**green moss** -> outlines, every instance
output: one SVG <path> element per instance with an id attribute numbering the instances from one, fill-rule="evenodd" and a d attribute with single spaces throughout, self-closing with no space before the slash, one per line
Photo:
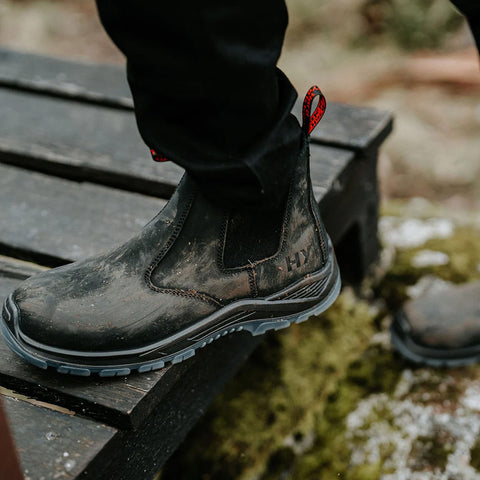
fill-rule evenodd
<path id="1" fill-rule="evenodd" d="M 349 480 L 376 479 L 388 472 L 385 463 L 396 447 L 387 443 L 381 450 L 379 464 L 351 465 L 351 451 L 357 441 L 365 444 L 365 436 L 346 434 L 345 420 L 361 400 L 373 393 L 393 393 L 404 364 L 381 346 L 370 346 L 371 338 L 381 323 L 367 302 L 361 300 L 349 289 L 345 289 L 334 306 L 323 316 L 268 336 L 239 374 L 216 401 L 179 450 L 165 466 L 161 479 L 240 480 L 254 478 L 265 480 L 280 478 L 287 480 Z M 450 281 L 465 281 L 480 277 L 477 266 L 480 262 L 480 243 L 477 230 L 462 226 L 451 238 L 431 240 L 421 247 L 398 252 L 394 265 L 375 289 L 376 296 L 386 298 L 389 311 L 399 306 L 406 297 L 406 286 L 416 283 L 423 275 L 433 274 Z M 423 458 L 417 467 L 430 462 L 441 468 L 449 454 L 448 441 L 439 437 L 435 439 L 419 439 L 411 457 Z M 414 268 L 410 261 L 418 251 L 426 248 L 445 252 L 451 259 L 450 264 L 442 267 Z M 371 418 L 366 420 L 365 429 L 379 421 L 394 425 L 391 413 L 386 406 L 382 411 L 372 411 Z M 414 397 L 422 397 L 427 385 L 409 393 Z M 456 392 L 447 388 L 443 394 L 454 401 Z M 303 438 L 313 439 L 309 446 L 301 444 Z M 422 445 L 426 453 L 423 457 L 419 449 Z"/>
<path id="2" fill-rule="evenodd" d="M 477 439 L 477 440 L 473 446 L 470 451 L 470 465 L 478 471 L 480 472 L 480 439 Z"/>
<path id="3" fill-rule="evenodd" d="M 442 279 L 455 283 L 461 283 L 480 279 L 480 272 L 478 268 L 480 261 L 480 236 L 478 230 L 472 227 L 458 227 L 450 238 L 431 239 L 422 246 L 398 251 L 393 265 L 378 285 L 374 287 L 376 295 L 387 300 L 390 309 L 394 311 L 402 305 L 408 298 L 406 291 L 407 287 L 416 283 L 425 275 L 434 275 Z M 446 265 L 417 268 L 412 265 L 412 260 L 418 252 L 426 249 L 443 252 L 449 256 L 450 262 Z"/>
<path id="4" fill-rule="evenodd" d="M 351 452 L 347 446 L 348 442 L 345 436 L 345 421 L 348 414 L 354 410 L 360 400 L 373 393 L 380 392 L 391 393 L 398 382 L 403 366 L 391 353 L 385 351 L 378 347 L 370 347 L 357 359 L 350 364 L 344 378 L 338 385 L 336 390 L 329 397 L 323 415 L 319 420 L 317 426 L 317 439 L 311 451 L 297 460 L 295 479 L 332 479 L 340 477 L 348 480 L 362 478 L 357 476 L 364 472 L 364 477 L 373 480 L 379 478 L 382 462 L 378 465 L 350 466 L 350 460 Z M 382 453 L 382 460 L 388 458 L 393 451 L 390 447 Z M 376 417 L 386 418 L 385 412 L 377 412 Z M 365 476 L 373 472 L 377 472 L 375 476 Z"/>
<path id="5" fill-rule="evenodd" d="M 353 468 L 344 476 L 345 480 L 374 480 L 379 479 L 382 472 L 381 466 L 380 462 L 376 464 L 368 465 L 363 465 L 357 466 Z"/>
<path id="6" fill-rule="evenodd" d="M 291 448 L 287 447 L 281 447 L 270 455 L 269 460 L 267 466 L 266 472 L 262 475 L 260 480 L 277 480 L 283 476 L 287 474 L 292 470 L 295 460 L 295 453 Z"/>
<path id="7" fill-rule="evenodd" d="M 373 318 L 367 303 L 358 299 L 350 290 L 345 290 L 327 314 L 267 337 L 240 373 L 215 402 L 203 420 L 198 424 L 185 443 L 164 468 L 162 480 L 177 479 L 241 479 L 264 473 L 266 479 L 275 472 L 277 463 L 284 470 L 289 470 L 290 449 L 284 450 L 284 442 L 287 437 L 301 438 L 321 430 L 322 419 L 327 415 L 329 424 L 336 423 L 341 410 L 343 418 L 355 406 L 351 399 L 358 398 L 370 388 L 381 389 L 379 384 L 369 384 L 369 370 L 357 362 L 361 357 L 372 363 L 370 371 L 381 368 L 381 361 L 362 356 L 374 331 Z M 339 397 L 338 410 L 331 407 L 333 395 Z M 351 389 L 359 390 L 353 397 Z"/>
<path id="8" fill-rule="evenodd" d="M 442 251 L 450 257 L 449 265 L 433 267 L 422 269 L 423 273 L 431 273 L 451 282 L 460 283 L 480 279 L 480 271 L 477 269 L 480 262 L 480 238 L 479 231 L 472 228 L 465 227 L 458 228 L 453 236 L 447 239 L 433 239 L 425 244 L 425 248 L 435 250 Z"/>

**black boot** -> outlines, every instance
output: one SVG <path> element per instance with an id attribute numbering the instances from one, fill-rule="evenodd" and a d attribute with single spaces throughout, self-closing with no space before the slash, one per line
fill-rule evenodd
<path id="1" fill-rule="evenodd" d="M 233 214 L 214 204 L 199 192 L 193 179 L 186 174 L 168 204 L 136 237 L 108 253 L 48 271 L 25 281 L 4 303 L 2 331 L 9 346 L 27 361 L 42 368 L 53 366 L 60 372 L 82 375 L 97 373 L 102 376 L 125 375 L 134 370 L 145 372 L 194 356 L 195 351 L 226 334 L 244 330 L 256 335 L 286 327 L 322 312 L 334 302 L 340 290 L 340 277 L 332 246 L 322 224 L 310 182 L 308 140 L 305 136 L 274 241 L 270 233 L 266 249 L 261 237 L 245 247 L 243 231 L 248 222 L 248 215 Z"/>
<path id="2" fill-rule="evenodd" d="M 401 310 L 396 313 L 391 328 L 392 341 L 395 348 L 406 359 L 417 364 L 435 367 L 457 367 L 480 362 L 480 282 L 475 282 L 452 286 L 426 292 L 418 298 L 407 302 Z"/>

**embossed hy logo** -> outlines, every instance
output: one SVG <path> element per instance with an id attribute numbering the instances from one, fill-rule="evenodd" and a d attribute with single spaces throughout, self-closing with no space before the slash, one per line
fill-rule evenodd
<path id="1" fill-rule="evenodd" d="M 287 256 L 286 259 L 287 267 L 288 271 L 292 271 L 294 269 L 299 268 L 303 265 L 304 265 L 308 262 L 310 254 L 310 248 L 306 249 L 308 250 L 302 249 L 301 248 L 300 252 L 296 252 L 293 256 L 294 257 Z"/>

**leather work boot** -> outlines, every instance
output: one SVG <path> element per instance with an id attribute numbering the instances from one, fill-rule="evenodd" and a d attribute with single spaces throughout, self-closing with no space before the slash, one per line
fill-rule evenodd
<path id="1" fill-rule="evenodd" d="M 480 362 L 480 281 L 459 285 L 450 285 L 437 290 L 428 291 L 418 298 L 407 302 L 401 311 L 396 314 L 391 328 L 392 342 L 397 351 L 408 360 L 417 364 L 435 367 L 455 367 Z"/>
<path id="2" fill-rule="evenodd" d="M 320 218 L 318 207 L 313 197 L 309 169 L 308 135 L 321 117 L 317 110 L 325 107 L 324 98 L 314 115 L 310 116 L 311 101 L 320 91 L 312 93 L 304 118 L 308 121 L 303 144 L 291 181 L 272 254 L 258 258 L 250 256 L 242 263 L 237 251 L 238 216 L 207 199 L 198 189 L 193 179 L 186 173 L 167 205 L 141 232 L 126 243 L 105 254 L 44 272 L 23 282 L 6 300 L 3 311 L 2 332 L 9 347 L 27 361 L 41 368 L 54 367 L 60 372 L 87 376 L 94 373 L 104 376 L 126 375 L 133 371 L 145 372 L 187 359 L 221 336 L 242 330 L 257 335 L 301 322 L 324 311 L 334 302 L 340 291 L 340 276 L 332 246 Z"/>

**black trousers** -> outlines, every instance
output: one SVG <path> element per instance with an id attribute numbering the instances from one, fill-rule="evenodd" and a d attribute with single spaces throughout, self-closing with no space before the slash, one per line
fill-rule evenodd
<path id="1" fill-rule="evenodd" d="M 287 191 L 290 173 L 295 162 L 301 141 L 301 128 L 290 112 L 297 97 L 296 90 L 276 66 L 281 50 L 288 21 L 287 9 L 283 0 L 182 0 L 96 0 L 100 17 L 107 32 L 127 58 L 127 73 L 135 105 L 136 118 L 141 135 L 148 146 L 186 169 L 197 180 L 205 194 L 228 206 L 270 209 L 279 205 Z"/>
<path id="2" fill-rule="evenodd" d="M 137 122 L 141 135 L 148 146 L 186 169 L 195 178 L 206 195 L 226 205 L 237 207 L 270 209 L 278 206 L 286 194 L 291 170 L 295 161 L 302 135 L 299 124 L 290 112 L 297 95 L 295 89 L 276 65 L 281 52 L 288 16 L 284 0 L 140 0 L 97 0 L 100 17 L 108 33 L 127 58 L 128 79 L 134 99 Z M 480 47 L 480 0 L 451 0 L 467 17 Z"/>

